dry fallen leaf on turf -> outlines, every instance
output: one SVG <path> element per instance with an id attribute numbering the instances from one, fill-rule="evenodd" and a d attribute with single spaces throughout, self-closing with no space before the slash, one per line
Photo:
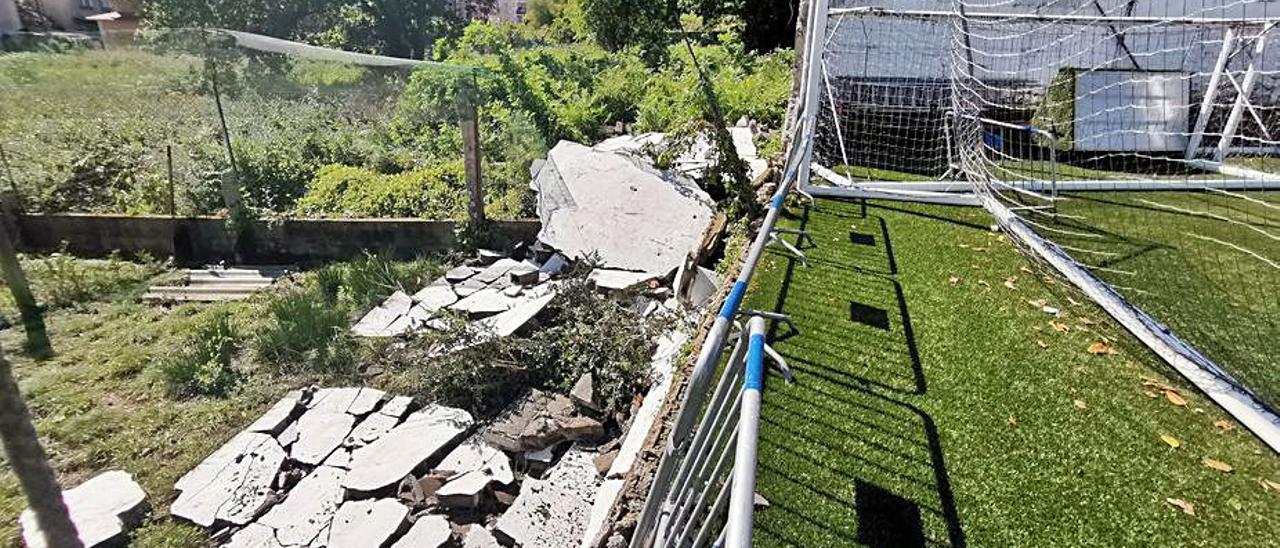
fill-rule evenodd
<path id="1" fill-rule="evenodd" d="M 974 246 L 973 251 L 980 253 L 984 253 L 988 251 L 988 248 L 984 247 L 975 247 Z"/>
<path id="2" fill-rule="evenodd" d="M 1006 277 L 1003 282 L 1004 286 L 1010 289 L 1016 290 L 1017 288 L 1015 284 L 1017 277 Z"/>
<path id="3" fill-rule="evenodd" d="M 1080 303 L 1076 301 L 1070 297 L 1067 297 L 1067 300 L 1071 305 L 1076 306 L 1080 306 Z"/>
<path id="4" fill-rule="evenodd" d="M 959 246 L 959 247 L 967 249 L 970 247 L 969 245 L 964 243 L 961 243 L 957 245 Z"/>
<path id="5" fill-rule="evenodd" d="M 1280 483 L 1275 482 L 1268 479 L 1258 479 L 1259 483 L 1265 491 L 1275 491 L 1280 492 Z"/>
<path id="6" fill-rule="evenodd" d="M 1160 439 L 1173 448 L 1178 448 L 1181 446 L 1181 442 L 1176 438 L 1170 435 L 1166 434 L 1161 434 Z"/>
<path id="7" fill-rule="evenodd" d="M 1231 473 L 1234 469 L 1232 466 L 1224 462 L 1206 457 L 1202 459 L 1202 463 L 1206 466 L 1225 473 Z"/>
<path id="8" fill-rule="evenodd" d="M 1094 355 L 1099 355 L 1108 354 L 1112 352 L 1111 348 L 1107 344 L 1103 342 L 1094 342 L 1087 347 L 1087 352 Z"/>
<path id="9" fill-rule="evenodd" d="M 1018 424 L 1018 420 L 1016 416 L 1011 415 L 1008 419 L 1008 423 L 1012 426 L 1016 426 Z"/>
<path id="10" fill-rule="evenodd" d="M 1048 349 L 1050 345 L 1042 340 L 1036 340 L 1037 344 L 1043 349 Z"/>
<path id="11" fill-rule="evenodd" d="M 1068 324 L 1051 321 L 1050 320 L 1049 325 L 1057 332 L 1064 333 L 1070 331 L 1070 327 Z"/>
<path id="12" fill-rule="evenodd" d="M 978 284 L 984 287 L 990 287 L 990 284 L 984 280 L 978 280 Z"/>
<path id="13" fill-rule="evenodd" d="M 1166 501 L 1170 504 L 1179 508 L 1185 513 L 1189 515 L 1195 515 L 1195 508 L 1193 504 L 1182 499 L 1174 498 L 1167 498 Z"/>
<path id="14" fill-rule="evenodd" d="M 1220 419 L 1213 423 L 1216 427 L 1224 431 L 1230 431 L 1234 429 L 1234 426 L 1231 422 L 1224 419 Z"/>
<path id="15" fill-rule="evenodd" d="M 1158 397 L 1158 393 L 1148 390 L 1143 393 L 1149 398 L 1154 399 Z"/>
<path id="16" fill-rule="evenodd" d="M 1082 400 L 1076 399 L 1073 403 L 1074 406 L 1079 409 L 1086 409 L 1087 407 L 1086 403 Z"/>
<path id="17" fill-rule="evenodd" d="M 1187 406 L 1188 401 L 1174 390 L 1168 389 L 1164 393 L 1167 400 L 1176 406 L 1183 407 Z"/>
<path id="18" fill-rule="evenodd" d="M 1026 302 L 1036 308 L 1044 308 L 1047 304 L 1047 300 L 1043 299 L 1037 299 L 1033 300 L 1029 300 Z"/>
<path id="19" fill-rule="evenodd" d="M 955 285 L 959 283 L 960 282 L 960 278 L 956 276 L 951 276 L 948 280 L 950 284 Z"/>
<path id="20" fill-rule="evenodd" d="M 1028 267 L 1024 265 L 1019 269 L 1023 272 L 1030 274 L 1034 274 L 1034 271 L 1032 270 Z"/>

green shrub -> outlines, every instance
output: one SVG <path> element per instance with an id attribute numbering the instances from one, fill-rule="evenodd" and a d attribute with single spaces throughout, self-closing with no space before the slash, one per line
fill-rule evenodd
<path id="1" fill-rule="evenodd" d="M 222 308 L 199 318 L 191 330 L 171 352 L 157 358 L 156 370 L 171 396 L 183 398 L 198 396 L 223 396 L 237 383 L 237 376 L 230 363 L 236 348 L 236 338 L 232 328 L 230 313 Z"/>
<path id="2" fill-rule="evenodd" d="M 284 373 L 315 372 L 326 374 L 349 373 L 354 363 L 354 340 L 347 330 L 348 316 L 344 308 L 331 305 L 320 291 L 310 286 L 302 286 L 273 295 L 260 305 L 257 322 L 251 341 L 255 355 L 260 362 Z"/>
<path id="3" fill-rule="evenodd" d="M 297 202 L 297 213 L 307 216 L 336 217 L 392 217 L 461 218 L 465 216 L 466 201 L 463 166 L 460 160 L 394 175 L 385 175 L 363 168 L 340 165 L 328 165 L 319 170 L 304 196 Z"/>

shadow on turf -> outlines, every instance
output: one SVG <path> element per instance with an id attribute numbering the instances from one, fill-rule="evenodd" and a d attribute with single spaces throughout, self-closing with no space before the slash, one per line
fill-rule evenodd
<path id="1" fill-rule="evenodd" d="M 834 259 L 810 257 L 811 268 L 822 269 L 850 287 L 831 287 L 832 283 L 799 289 L 803 294 L 793 294 L 799 260 L 789 257 L 774 311 L 787 314 L 788 299 L 846 300 L 850 314 L 843 318 L 794 318 L 802 324 L 798 337 L 789 332 L 779 338 L 776 324 L 769 335 L 797 375 L 796 385 L 766 392 L 760 468 L 771 481 L 761 493 L 771 501 L 775 518 L 758 521 L 760 539 L 786 545 L 861 545 L 877 547 L 907 547 L 943 544 L 954 547 L 966 546 L 937 429 L 931 417 L 906 399 L 924 396 L 928 392 L 903 289 L 896 277 L 898 267 L 888 226 L 883 218 L 873 216 L 855 224 L 847 240 L 835 245 L 847 247 Z M 851 353 L 879 363 L 881 357 L 908 359 L 911 381 L 906 387 L 885 381 L 881 370 L 849 363 L 840 357 Z M 842 211 L 822 212 L 840 220 L 865 218 Z M 810 227 L 810 208 L 804 208 L 799 218 L 800 228 Z M 871 247 L 881 253 L 865 253 Z"/>

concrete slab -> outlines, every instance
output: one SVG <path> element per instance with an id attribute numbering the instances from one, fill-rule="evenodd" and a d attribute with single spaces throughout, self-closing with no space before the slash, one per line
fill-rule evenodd
<path id="1" fill-rule="evenodd" d="M 406 534 L 393 544 L 391 548 L 440 548 L 448 543 L 452 534 L 450 522 L 443 516 L 437 515 L 428 515 L 418 517 Z"/>
<path id="2" fill-rule="evenodd" d="M 511 466 L 510 459 L 504 452 L 488 444 L 479 436 L 473 436 L 462 443 L 452 451 L 436 466 L 437 470 L 451 471 L 460 474 L 475 471 L 482 471 L 494 482 L 506 485 L 514 481 L 515 477 Z"/>
<path id="3" fill-rule="evenodd" d="M 297 420 L 299 435 L 298 440 L 291 446 L 289 459 L 308 465 L 319 465 L 337 448 L 342 444 L 344 440 L 351 432 L 357 417 L 344 412 L 336 412 L 323 408 L 316 408 L 306 412 Z"/>
<path id="4" fill-rule="evenodd" d="M 379 413 L 399 418 L 405 417 L 413 403 L 413 398 L 408 396 L 396 396 L 392 398 L 379 409 Z"/>
<path id="5" fill-rule="evenodd" d="M 486 288 L 474 293 L 449 306 L 450 310 L 455 310 L 473 318 L 481 318 L 495 315 L 508 310 L 516 303 L 516 298 L 505 296 L 500 289 Z"/>
<path id="6" fill-rule="evenodd" d="M 169 509 L 172 515 L 205 527 L 211 526 L 219 520 L 238 525 L 246 525 L 273 501 L 274 492 L 272 486 L 285 457 L 284 451 L 272 436 L 261 433 L 241 432 L 180 479 L 174 487 L 181 492 Z"/>
<path id="7" fill-rule="evenodd" d="M 401 291 L 396 291 L 382 303 L 367 313 L 352 327 L 352 331 L 356 336 L 373 337 L 387 337 L 386 328 L 399 317 L 407 314 L 414 301 L 410 296 Z"/>
<path id="8" fill-rule="evenodd" d="M 347 501 L 340 506 L 335 514 L 330 528 L 328 546 L 334 548 L 381 547 L 405 527 L 409 509 L 394 499 L 383 499 L 379 500 L 365 500 Z"/>
<path id="9" fill-rule="evenodd" d="M 623 479 L 611 479 L 603 482 L 595 494 L 587 524 L 580 543 L 580 548 L 594 548 L 598 545 L 597 538 L 603 530 L 610 512 L 620 493 L 625 483 Z"/>
<path id="10" fill-rule="evenodd" d="M 503 548 L 491 532 L 480 525 L 476 524 L 472 524 L 465 530 L 462 546 L 465 548 Z"/>
<path id="11" fill-rule="evenodd" d="M 282 399 L 246 429 L 250 432 L 260 432 L 275 435 L 283 431 L 286 426 L 291 423 L 292 415 L 299 407 L 296 397 L 287 397 Z"/>
<path id="12" fill-rule="evenodd" d="M 320 466 L 301 480 L 283 501 L 275 506 L 255 523 L 273 528 L 278 543 L 288 546 L 304 546 L 313 542 L 330 524 L 343 499 L 342 479 L 348 474 L 346 470 L 330 466 Z"/>
<path id="13" fill-rule="evenodd" d="M 319 409 L 334 412 L 345 412 L 353 415 L 362 416 L 373 411 L 388 395 L 383 391 L 366 387 L 341 387 L 337 388 L 326 388 L 317 390 L 307 405 L 308 409 Z"/>
<path id="14" fill-rule="evenodd" d="M 275 532 L 272 528 L 255 522 L 248 525 L 235 533 L 227 543 L 222 545 L 222 548 L 286 548 L 275 538 Z"/>
<path id="15" fill-rule="evenodd" d="M 608 267 L 665 274 L 676 269 L 689 251 L 696 247 L 713 216 L 711 200 L 692 180 L 663 174 L 634 158 L 621 154 L 596 150 L 576 143 L 562 141 L 549 152 L 547 165 L 534 182 L 538 191 L 538 213 L 543 226 L 538 239 L 572 258 L 580 258 L 597 251 L 604 265 Z"/>
<path id="16" fill-rule="evenodd" d="M 416 306 L 420 307 L 429 313 L 433 313 L 458 301 L 460 299 L 450 286 L 429 285 L 420 290 L 412 296 Z"/>
<path id="17" fill-rule="evenodd" d="M 373 442 L 396 426 L 399 422 L 399 417 L 389 415 L 381 413 L 373 413 L 359 423 L 350 433 L 342 443 L 343 447 L 358 448 Z"/>
<path id="18" fill-rule="evenodd" d="M 468 279 L 480 271 L 480 269 L 467 266 L 458 266 L 446 272 L 443 278 L 452 284 L 459 283 Z"/>
<path id="19" fill-rule="evenodd" d="M 473 425 L 473 418 L 467 411 L 435 405 L 430 405 L 411 415 L 401 424 L 374 442 L 359 449 L 353 454 L 350 473 L 344 481 L 344 487 L 359 492 L 372 492 L 395 485 L 414 470 L 465 435 Z"/>
<path id="20" fill-rule="evenodd" d="M 647 281 L 660 277 L 650 273 L 598 268 L 588 274 L 588 280 L 592 281 L 597 288 L 612 291 L 622 291 L 644 287 Z"/>
<path id="21" fill-rule="evenodd" d="M 87 548 L 111 544 L 124 544 L 131 529 L 140 525 L 148 506 L 146 494 L 127 472 L 116 470 L 100 474 L 73 488 L 63 491 L 63 499 L 82 544 Z M 28 509 L 21 512 L 19 521 L 26 546 L 33 548 L 45 548 L 46 540 L 33 512 Z"/>
<path id="22" fill-rule="evenodd" d="M 514 503 L 496 522 L 495 532 L 509 540 L 508 544 L 549 548 L 577 548 L 586 531 L 593 499 L 600 482 L 592 461 L 593 454 L 576 447 L 570 449 L 542 480 L 526 478 Z"/>
<path id="23" fill-rule="evenodd" d="M 498 260 L 474 276 L 474 280 L 478 281 L 485 284 L 491 284 L 507 276 L 510 271 L 515 268 L 521 266 L 520 262 L 513 259 L 504 257 Z"/>

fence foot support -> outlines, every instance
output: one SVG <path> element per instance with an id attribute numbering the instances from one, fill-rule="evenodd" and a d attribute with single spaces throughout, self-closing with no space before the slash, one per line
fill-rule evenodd
<path id="1" fill-rule="evenodd" d="M 791 234 L 799 236 L 796 243 L 797 246 L 804 246 L 807 240 L 809 247 L 817 247 L 816 243 L 812 238 L 808 231 L 804 230 L 784 228 L 775 228 L 773 232 L 776 234 Z"/>
<path id="2" fill-rule="evenodd" d="M 770 242 L 777 244 L 783 248 L 795 258 L 800 261 L 805 268 L 809 267 L 806 255 L 790 243 L 778 237 L 777 232 L 770 232 L 769 237 Z"/>

